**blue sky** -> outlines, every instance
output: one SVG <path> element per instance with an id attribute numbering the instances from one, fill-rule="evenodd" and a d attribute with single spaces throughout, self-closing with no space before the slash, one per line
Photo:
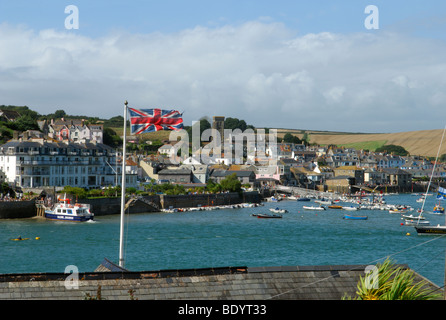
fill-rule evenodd
<path id="1" fill-rule="evenodd" d="M 0 104 L 26 105 L 44 115 L 62 108 L 69 113 L 109 118 L 122 113 L 122 101 L 127 100 L 135 108 L 160 107 L 184 110 L 186 124 L 203 116 L 222 115 L 241 118 L 254 125 L 327 130 L 375 132 L 392 132 L 443 128 L 446 117 L 446 82 L 444 78 L 446 49 L 446 1 L 282 1 L 245 0 L 209 1 L 196 0 L 140 1 L 50 1 L 0 1 L 0 47 L 9 49 L 0 51 Z M 363 11 L 368 4 L 379 8 L 379 30 L 368 30 L 363 26 L 367 15 Z M 75 5 L 79 10 L 79 30 L 67 30 L 64 23 L 67 15 L 64 10 L 67 5 Z M 279 116 L 270 117 L 273 109 Z M 438 115 L 433 121 L 431 114 Z"/>
<path id="2" fill-rule="evenodd" d="M 397 0 L 387 1 L 321 0 L 317 1 L 263 0 L 227 0 L 223 1 L 195 0 L 182 1 L 176 0 L 152 1 L 148 0 L 76 1 L 44 0 L 40 1 L 16 0 L 14 1 L 0 1 L 0 21 L 12 24 L 23 24 L 35 30 L 48 29 L 64 30 L 64 7 L 68 5 L 75 5 L 79 8 L 81 28 L 76 32 L 90 36 L 102 36 L 117 30 L 123 30 L 133 33 L 174 32 L 199 26 L 215 27 L 227 24 L 238 24 L 248 21 L 262 19 L 269 21 L 281 22 L 300 33 L 337 32 L 347 33 L 364 31 L 364 8 L 370 4 L 376 5 L 380 12 L 380 28 L 396 28 L 401 31 L 412 32 L 421 36 L 434 37 L 445 36 L 441 29 L 446 24 L 446 1 L 405 1 Z"/>

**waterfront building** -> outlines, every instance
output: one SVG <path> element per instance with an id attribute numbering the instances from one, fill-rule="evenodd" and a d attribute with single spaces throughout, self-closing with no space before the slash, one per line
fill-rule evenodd
<path id="1" fill-rule="evenodd" d="M 407 188 L 411 186 L 412 180 L 412 175 L 406 171 L 398 168 L 386 168 L 381 170 L 386 174 L 386 181 L 388 185 Z"/>
<path id="2" fill-rule="evenodd" d="M 368 168 L 364 170 L 364 183 L 371 186 L 385 184 L 387 180 L 386 179 L 387 177 L 385 173 L 381 170 L 377 170 L 373 168 Z"/>
<path id="3" fill-rule="evenodd" d="M 114 149 L 106 145 L 97 143 L 81 143 L 48 141 L 44 139 L 31 139 L 26 141 L 12 140 L 0 146 L 0 169 L 5 173 L 7 182 L 16 186 L 24 188 L 57 187 L 63 187 L 67 185 L 75 187 L 94 188 L 103 186 L 114 185 L 118 179 L 115 177 L 122 171 L 116 164 L 116 154 Z"/>
<path id="4" fill-rule="evenodd" d="M 280 184 L 281 178 L 283 176 L 283 172 L 284 168 L 282 164 L 282 166 L 274 165 L 271 165 L 267 166 L 257 166 L 256 173 L 256 180 L 260 182 L 262 186 L 268 186 L 266 185 L 273 186 L 279 184 Z"/>
<path id="5" fill-rule="evenodd" d="M 352 189 L 352 186 L 355 185 L 355 178 L 350 176 L 336 176 L 334 177 L 326 180 L 325 183 L 328 192 L 346 193 L 350 193 Z"/>
<path id="6" fill-rule="evenodd" d="M 363 184 L 364 182 L 364 170 L 355 166 L 340 166 L 342 167 L 338 167 L 333 170 L 334 172 L 335 177 L 342 176 L 347 176 L 355 178 L 355 183 L 358 184 Z"/>

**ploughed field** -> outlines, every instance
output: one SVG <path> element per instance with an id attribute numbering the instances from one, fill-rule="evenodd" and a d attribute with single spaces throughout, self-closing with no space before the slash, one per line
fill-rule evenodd
<path id="1" fill-rule="evenodd" d="M 437 155 L 438 148 L 440 144 L 443 132 L 442 128 L 433 130 L 412 131 L 408 132 L 363 134 L 361 133 L 343 133 L 315 131 L 305 130 L 310 139 L 310 143 L 316 143 L 320 145 L 329 145 L 331 144 L 341 146 L 350 147 L 358 149 L 366 149 L 373 151 L 377 148 L 383 145 L 396 145 L 404 147 L 411 155 L 420 155 L 434 157 Z M 301 138 L 304 136 L 302 130 L 282 129 L 278 129 L 278 137 L 282 137 L 288 132 Z M 439 155 L 446 153 L 446 144 L 443 144 Z"/>

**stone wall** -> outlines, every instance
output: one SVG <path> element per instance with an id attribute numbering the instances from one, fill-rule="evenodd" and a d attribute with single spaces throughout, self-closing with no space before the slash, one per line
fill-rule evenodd
<path id="1" fill-rule="evenodd" d="M 28 218 L 36 216 L 36 208 L 34 200 L 29 200 L 27 201 L 5 201 L 0 202 L 0 219 L 24 218 Z"/>
<path id="2" fill-rule="evenodd" d="M 261 202 L 261 198 L 258 192 L 246 192 L 241 195 L 234 192 L 232 193 L 206 194 L 182 195 L 160 195 L 160 203 L 161 207 L 165 209 L 174 208 L 184 208 L 204 206 L 208 206 L 227 205 L 245 203 L 257 203 Z"/>
<path id="3" fill-rule="evenodd" d="M 155 212 L 160 208 L 186 208 L 204 206 L 239 204 L 244 202 L 257 203 L 261 202 L 262 198 L 258 192 L 246 192 L 241 195 L 237 193 L 204 194 L 182 195 L 162 195 L 144 196 L 144 201 L 136 201 L 133 205 L 129 207 L 129 213 L 138 213 Z M 19 218 L 27 218 L 36 216 L 36 208 L 34 199 L 29 201 L 0 202 L 0 219 Z M 79 202 L 90 204 L 93 213 L 97 216 L 115 214 L 120 214 L 121 210 L 121 197 L 109 198 L 85 199 L 79 200 Z M 147 203 L 152 203 L 156 206 L 152 206 Z"/>
<path id="4" fill-rule="evenodd" d="M 114 214 L 120 214 L 121 210 L 121 198 L 119 197 L 117 198 L 108 198 L 88 199 L 84 199 L 79 202 L 90 204 L 92 212 L 97 216 L 107 215 Z M 153 212 L 154 208 L 140 201 L 136 201 L 133 205 L 129 207 L 129 213 L 138 213 Z M 151 202 L 154 202 L 159 208 L 159 196 L 146 196 L 145 199 Z"/>

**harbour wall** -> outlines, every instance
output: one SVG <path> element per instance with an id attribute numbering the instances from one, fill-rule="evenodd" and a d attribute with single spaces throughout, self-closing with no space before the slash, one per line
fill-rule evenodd
<path id="1" fill-rule="evenodd" d="M 125 212 L 136 213 L 158 212 L 162 209 L 177 208 L 185 208 L 205 206 L 227 205 L 238 204 L 246 202 L 255 203 L 260 203 L 263 197 L 257 192 L 247 192 L 241 194 L 235 193 L 204 194 L 182 195 L 157 195 L 140 197 L 140 200 L 134 201 Z M 0 219 L 27 218 L 36 216 L 37 212 L 34 199 L 27 201 L 22 201 L 0 202 Z M 84 199 L 80 202 L 89 204 L 96 217 L 99 216 L 116 214 L 120 214 L 121 208 L 121 199 L 119 198 L 108 198 Z"/>
<path id="2" fill-rule="evenodd" d="M 28 200 L 26 201 L 4 201 L 0 202 L 0 219 L 28 218 L 36 216 L 36 212 L 37 212 L 34 200 Z"/>
<path id="3" fill-rule="evenodd" d="M 135 203 L 129 207 L 129 213 L 135 213 L 158 212 L 162 209 L 179 208 L 185 208 L 211 206 L 239 204 L 244 202 L 255 203 L 260 203 L 262 199 L 261 195 L 257 192 L 246 192 L 241 195 L 235 192 L 231 193 L 207 194 L 177 195 L 165 195 L 165 194 L 149 196 L 145 196 L 139 201 L 135 201 Z M 114 214 L 119 214 L 121 209 L 121 198 L 100 198 L 96 199 L 82 200 L 82 203 L 89 203 L 96 216 Z"/>
<path id="4" fill-rule="evenodd" d="M 185 195 L 160 195 L 159 198 L 161 208 L 165 209 L 174 208 L 185 208 L 207 206 L 213 206 L 230 205 L 244 203 L 260 203 L 262 199 L 261 195 L 257 192 L 245 192 L 241 195 L 235 192 L 231 193 L 207 194 Z"/>

